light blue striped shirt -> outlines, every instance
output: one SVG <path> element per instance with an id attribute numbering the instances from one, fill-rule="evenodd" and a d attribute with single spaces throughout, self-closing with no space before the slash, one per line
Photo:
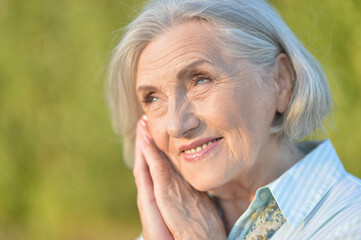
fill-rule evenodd
<path id="1" fill-rule="evenodd" d="M 272 195 L 284 216 L 287 221 L 276 231 L 271 240 L 282 239 L 323 239 L 361 239 L 361 180 L 346 172 L 336 153 L 330 141 L 326 140 L 310 152 L 301 160 L 277 179 L 264 187 L 257 190 L 255 199 L 247 210 L 237 221 L 229 235 L 228 240 L 237 240 L 242 238 L 250 221 L 250 213 Z"/>

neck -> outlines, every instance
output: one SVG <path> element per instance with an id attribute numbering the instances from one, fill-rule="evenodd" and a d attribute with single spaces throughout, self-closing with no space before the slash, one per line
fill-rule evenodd
<path id="1" fill-rule="evenodd" d="M 224 222 L 227 232 L 229 232 L 234 224 L 247 208 L 254 199 L 257 189 L 266 185 L 279 177 L 297 162 L 305 156 L 294 144 L 280 142 L 274 137 L 263 146 L 263 150 L 259 155 L 254 165 L 250 167 L 246 174 L 240 174 L 239 178 L 233 179 L 223 186 L 210 192 L 210 193 L 219 198 L 220 205 L 223 211 L 224 218 Z"/>

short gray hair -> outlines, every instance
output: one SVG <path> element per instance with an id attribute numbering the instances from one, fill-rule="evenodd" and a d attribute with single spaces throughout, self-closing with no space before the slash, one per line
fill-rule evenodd
<path id="1" fill-rule="evenodd" d="M 170 27 L 178 23 L 199 20 L 207 22 L 218 30 L 220 36 L 228 42 L 227 46 L 236 57 L 245 59 L 254 65 L 264 69 L 271 67 L 280 53 L 285 53 L 289 58 L 294 70 L 293 92 L 286 112 L 280 115 L 270 131 L 289 141 L 299 140 L 310 134 L 316 129 L 322 126 L 323 119 L 330 111 L 332 99 L 327 79 L 319 63 L 302 45 L 274 9 L 263 0 L 158 0 L 151 1 L 145 9 L 133 22 L 129 24 L 119 44 L 115 47 L 110 67 L 108 80 L 109 86 L 109 101 L 112 113 L 114 130 L 123 136 L 123 148 L 124 158 L 128 165 L 132 165 L 134 155 L 135 133 L 137 122 L 143 112 L 136 94 L 136 73 L 139 56 L 147 44 Z"/>

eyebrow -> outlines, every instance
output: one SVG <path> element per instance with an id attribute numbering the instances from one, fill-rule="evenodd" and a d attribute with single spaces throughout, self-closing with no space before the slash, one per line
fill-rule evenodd
<path id="1" fill-rule="evenodd" d="M 143 86 L 139 86 L 137 90 L 139 92 L 143 92 L 148 91 L 146 92 L 150 91 L 154 91 L 159 90 L 155 87 L 150 85 L 141 85 Z"/>
<path id="2" fill-rule="evenodd" d="M 201 59 L 199 59 L 191 63 L 186 66 L 180 71 L 177 74 L 177 79 L 180 79 L 185 75 L 190 72 L 194 71 L 195 70 L 193 69 L 199 65 L 206 63 L 207 64 L 213 65 L 212 63 L 207 60 Z"/>
<path id="3" fill-rule="evenodd" d="M 178 78 L 176 79 L 181 79 L 184 75 L 190 72 L 194 71 L 195 70 L 190 68 L 194 68 L 197 66 L 205 63 L 208 64 L 213 65 L 212 63 L 207 60 L 202 59 L 198 59 L 185 66 L 182 70 L 178 72 L 176 76 Z M 159 89 L 155 87 L 150 85 L 142 85 L 137 88 L 138 93 L 139 92 L 150 91 L 156 91 Z"/>

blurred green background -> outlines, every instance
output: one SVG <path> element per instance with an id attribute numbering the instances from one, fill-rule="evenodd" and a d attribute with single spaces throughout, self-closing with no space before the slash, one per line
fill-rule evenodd
<path id="1" fill-rule="evenodd" d="M 134 239 L 141 231 L 136 204 L 136 191 L 131 172 L 122 162 L 120 140 L 112 131 L 108 108 L 104 99 L 104 85 L 107 67 L 111 51 L 119 39 L 121 29 L 134 18 L 142 5 L 142 1 L 96 0 L 0 0 L 0 198 L 0 239 L 11 240 L 63 240 Z M 327 0 L 321 1 L 271 0 L 291 28 L 307 47 L 319 60 L 327 73 L 335 99 L 335 107 L 333 117 L 335 127 L 328 132 L 347 170 L 361 178 L 360 145 L 361 123 L 361 2 L 357 0 Z"/>

